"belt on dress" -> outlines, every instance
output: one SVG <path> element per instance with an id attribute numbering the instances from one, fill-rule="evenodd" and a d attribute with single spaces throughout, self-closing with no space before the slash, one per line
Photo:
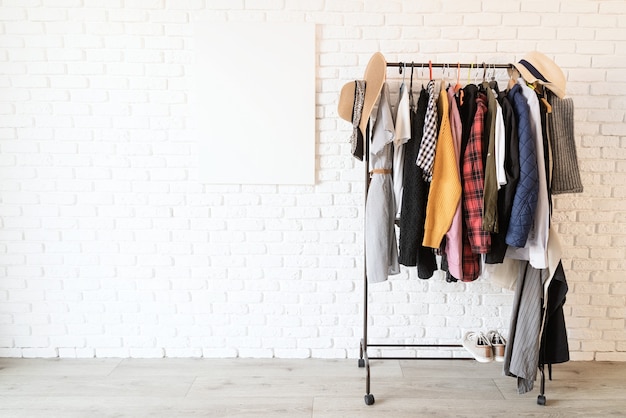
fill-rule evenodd
<path id="1" fill-rule="evenodd" d="M 370 174 L 392 174 L 392 169 L 374 169 L 370 171 Z"/>

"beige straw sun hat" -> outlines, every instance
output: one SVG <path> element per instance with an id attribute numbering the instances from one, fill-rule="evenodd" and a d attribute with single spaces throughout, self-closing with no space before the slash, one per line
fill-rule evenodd
<path id="1" fill-rule="evenodd" d="M 526 54 L 523 59 L 518 62 L 513 64 L 527 83 L 537 83 L 542 85 L 554 92 L 558 98 L 563 98 L 566 93 L 566 80 L 563 72 L 559 66 L 551 59 L 542 53 L 537 51 L 533 51 Z"/>
<path id="2" fill-rule="evenodd" d="M 386 78 L 386 61 L 384 57 L 380 52 L 376 52 L 370 59 L 366 67 L 363 79 L 365 80 L 365 92 L 363 109 L 359 126 L 361 132 L 364 136 L 368 121 Z M 338 113 L 341 118 L 349 122 L 352 122 L 355 93 L 355 81 L 347 82 L 342 88 L 339 99 L 338 108 Z"/>

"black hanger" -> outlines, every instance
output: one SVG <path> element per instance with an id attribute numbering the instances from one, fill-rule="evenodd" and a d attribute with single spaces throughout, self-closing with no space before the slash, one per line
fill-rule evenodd
<path id="1" fill-rule="evenodd" d="M 495 64 L 493 64 L 492 74 L 491 79 L 489 83 L 489 87 L 495 91 L 496 95 L 496 97 L 499 93 L 499 87 L 497 82 L 495 78 L 496 70 Z"/>
<path id="2" fill-rule="evenodd" d="M 489 88 L 486 79 L 486 74 L 487 70 L 486 63 L 484 62 L 482 63 L 483 71 L 482 82 L 478 83 L 477 84 L 479 88 L 479 91 L 485 92 L 486 89 Z"/>
<path id="3" fill-rule="evenodd" d="M 414 103 L 413 92 L 412 86 L 413 88 L 413 82 L 414 66 L 414 62 L 412 62 L 411 65 L 410 83 L 409 88 L 409 101 L 410 107 L 413 107 Z"/>

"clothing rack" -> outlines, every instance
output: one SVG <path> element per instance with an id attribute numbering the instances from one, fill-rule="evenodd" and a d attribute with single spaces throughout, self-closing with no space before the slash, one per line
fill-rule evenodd
<path id="1" fill-rule="evenodd" d="M 357 366 L 366 370 L 366 393 L 364 397 L 365 405 L 372 405 L 376 402 L 374 396 L 371 392 L 371 378 L 370 359 L 383 360 L 473 360 L 469 357 L 437 357 L 381 356 L 371 357 L 368 352 L 368 348 L 463 348 L 462 344 L 375 344 L 369 343 L 368 336 L 368 283 L 367 272 L 364 268 L 364 299 L 363 322 L 363 337 L 360 342 L 360 354 Z M 432 80 L 432 68 L 471 68 L 484 70 L 483 78 L 486 78 L 486 70 L 495 68 L 504 69 L 515 68 L 510 64 L 489 64 L 483 63 L 479 64 L 455 63 L 434 63 L 430 62 L 424 63 L 417 63 L 391 62 L 386 63 L 387 67 L 395 67 L 400 69 L 401 75 L 403 68 L 430 68 L 430 76 Z M 363 160 L 365 169 L 365 200 L 366 200 L 370 183 L 369 162 L 369 139 L 364 141 L 364 156 Z M 540 372 L 540 393 L 537 399 L 537 404 L 545 406 L 546 402 L 545 391 L 545 376 L 543 364 L 539 364 L 538 368 Z M 551 365 L 549 365 L 550 377 L 551 381 Z"/>

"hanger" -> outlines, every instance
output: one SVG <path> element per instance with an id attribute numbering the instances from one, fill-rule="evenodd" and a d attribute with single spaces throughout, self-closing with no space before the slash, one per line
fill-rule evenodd
<path id="1" fill-rule="evenodd" d="M 499 93 L 499 87 L 495 77 L 496 73 L 496 68 L 495 64 L 493 64 L 492 71 L 491 79 L 489 83 L 489 87 L 493 90 L 496 95 L 496 97 Z"/>
<path id="2" fill-rule="evenodd" d="M 402 81 L 399 88 L 399 95 L 401 96 L 403 92 L 406 88 L 405 80 L 406 76 L 406 63 L 400 63 L 400 68 L 402 68 L 404 69 L 399 71 L 402 75 Z"/>
<path id="3" fill-rule="evenodd" d="M 478 70 L 479 69 L 477 65 L 476 67 L 475 77 L 474 80 L 474 84 L 478 85 L 479 83 L 478 84 L 478 79 L 479 75 Z"/>
<path id="4" fill-rule="evenodd" d="M 510 68 L 509 70 L 509 74 L 510 78 L 507 86 L 507 90 L 510 90 L 517 82 L 518 78 L 520 74 L 516 68 Z"/>
<path id="5" fill-rule="evenodd" d="M 457 65 L 457 81 L 455 87 L 454 85 L 454 90 L 456 94 L 462 87 L 460 83 L 460 62 L 458 62 Z"/>
<path id="6" fill-rule="evenodd" d="M 539 98 L 541 103 L 547 114 L 553 113 L 552 112 L 552 107 L 551 105 L 546 98 L 546 94 L 548 94 L 547 90 L 544 87 Z"/>
<path id="7" fill-rule="evenodd" d="M 403 86 L 405 84 L 406 68 L 406 63 L 402 64 L 404 65 L 404 74 L 401 70 L 400 72 L 403 76 L 402 81 Z"/>
<path id="8" fill-rule="evenodd" d="M 432 62 L 433 61 L 429 60 L 429 71 L 430 81 L 434 80 L 433 79 L 432 70 Z"/>
<path id="9" fill-rule="evenodd" d="M 412 86 L 413 88 L 413 82 L 414 66 L 414 62 L 412 62 L 411 65 L 410 85 L 409 86 L 409 105 L 412 109 L 414 105 L 413 91 Z"/>
<path id="10" fill-rule="evenodd" d="M 460 84 L 458 84 L 459 88 L 459 105 L 462 106 L 464 105 L 464 99 L 465 91 L 460 86 Z M 473 64 L 472 62 L 468 68 L 467 82 L 466 86 L 470 85 L 471 81 L 470 76 L 471 78 L 471 72 L 473 68 Z M 458 64 L 458 69 L 460 69 L 460 64 Z"/>
<path id="11" fill-rule="evenodd" d="M 487 67 L 485 62 L 482 63 L 483 67 L 483 82 L 487 81 L 486 80 Z"/>

